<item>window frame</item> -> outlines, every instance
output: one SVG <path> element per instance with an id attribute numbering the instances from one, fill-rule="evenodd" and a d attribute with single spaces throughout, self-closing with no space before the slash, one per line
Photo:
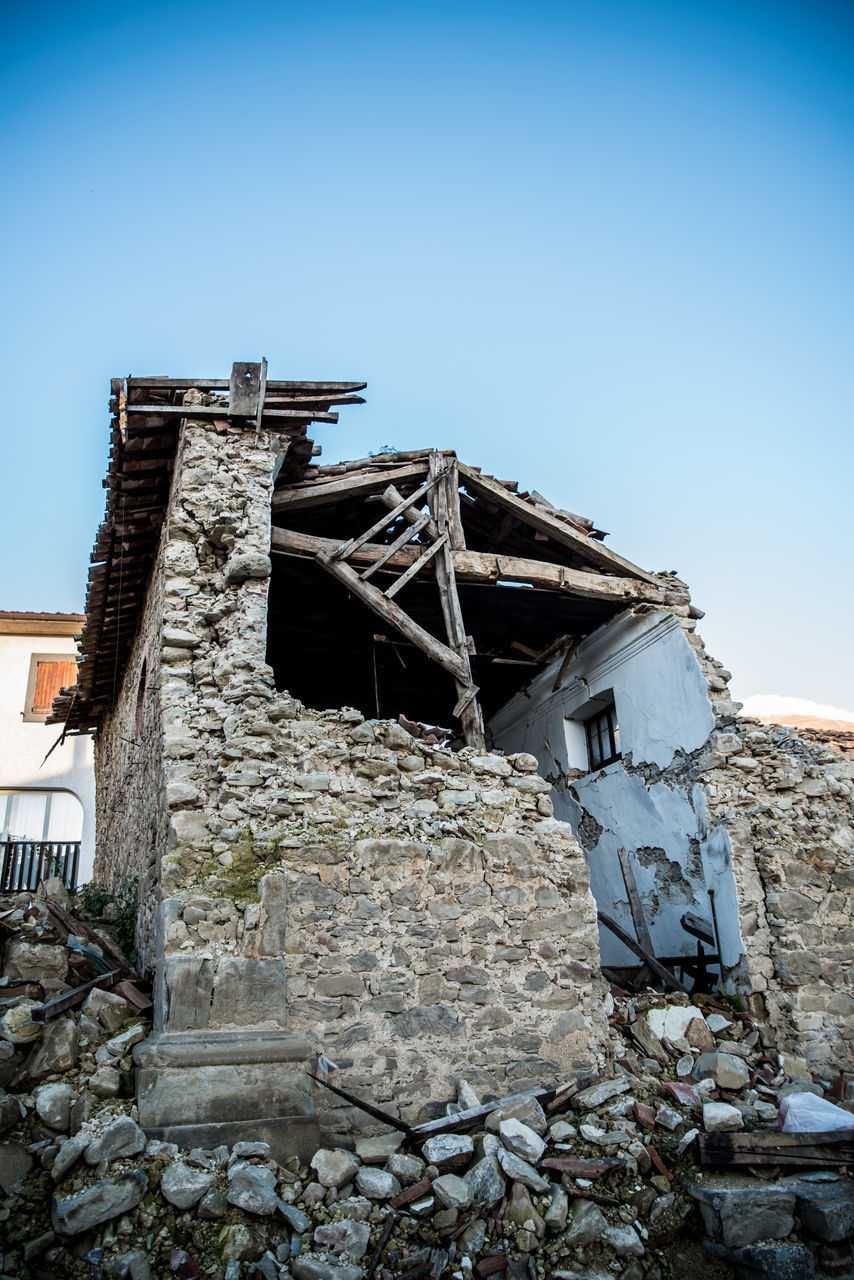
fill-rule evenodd
<path id="1" fill-rule="evenodd" d="M 617 761 L 622 758 L 618 721 L 615 703 L 612 699 L 605 705 L 599 708 L 584 720 L 585 737 L 588 756 L 589 772 L 595 772 Z M 594 760 L 594 742 L 596 742 L 598 751 L 601 751 L 603 744 L 603 720 L 609 748 L 608 754 Z"/>
<path id="2" fill-rule="evenodd" d="M 27 683 L 25 703 L 22 718 L 25 723 L 39 723 L 44 724 L 51 712 L 36 712 L 32 710 L 35 697 L 39 668 L 41 664 L 73 663 L 76 671 L 78 664 L 78 654 L 72 653 L 50 652 L 52 653 L 34 653 L 30 655 L 30 665 Z"/>

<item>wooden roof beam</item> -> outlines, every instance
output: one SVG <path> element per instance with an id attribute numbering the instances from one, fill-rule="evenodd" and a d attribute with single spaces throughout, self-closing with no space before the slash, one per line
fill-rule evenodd
<path id="1" fill-rule="evenodd" d="M 189 389 L 229 391 L 230 379 L 202 378 L 173 378 L 166 376 L 141 377 L 127 377 L 127 391 L 138 389 L 149 389 L 184 391 Z M 366 381 L 354 382 L 331 381 L 327 382 L 316 382 L 285 380 L 267 380 L 266 387 L 268 392 L 315 394 L 317 398 L 324 398 L 324 393 L 329 392 L 333 394 L 357 392 L 365 389 L 367 385 Z M 122 379 L 112 379 L 111 390 L 118 395 Z"/>
<path id="2" fill-rule="evenodd" d="M 628 604 L 639 602 L 665 605 L 681 603 L 681 597 L 656 583 L 647 583 L 634 578 L 611 576 L 573 569 L 553 563 L 466 550 L 453 550 L 454 573 L 460 582 L 498 584 L 503 581 L 528 584 L 532 586 L 582 598 Z M 331 553 L 341 544 L 336 540 L 274 527 L 271 536 L 271 550 L 275 553 L 305 558 Z M 367 543 L 361 545 L 349 558 L 358 566 L 370 566 L 386 554 L 388 547 L 382 544 Z M 383 567 L 391 571 L 405 570 L 418 559 L 423 547 L 405 546 L 391 556 Z"/>
<path id="3" fill-rule="evenodd" d="M 390 482 L 399 485 L 423 478 L 427 472 L 427 459 L 391 470 L 384 470 L 363 474 L 359 473 L 321 484 L 313 483 L 305 487 L 293 486 L 274 493 L 272 499 L 272 510 L 274 514 L 296 510 L 304 510 L 335 503 L 343 499 L 365 496 L 386 489 Z"/>
<path id="4" fill-rule="evenodd" d="M 498 506 L 514 515 L 519 520 L 583 557 L 588 561 L 612 572 L 617 572 L 656 585 L 652 575 L 563 522 L 548 514 L 547 510 L 533 506 L 511 493 L 499 483 L 460 463 L 459 470 L 461 481 L 465 486 L 490 499 Z"/>

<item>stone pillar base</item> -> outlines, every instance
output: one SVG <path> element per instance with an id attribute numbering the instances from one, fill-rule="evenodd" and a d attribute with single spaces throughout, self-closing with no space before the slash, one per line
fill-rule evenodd
<path id="1" fill-rule="evenodd" d="M 296 1154 L 304 1161 L 317 1149 L 320 1137 L 310 1076 L 315 1055 L 307 1041 L 284 1031 L 245 1027 L 235 1030 L 156 1033 L 133 1051 L 137 1069 L 137 1099 L 140 1125 L 149 1136 L 178 1144 L 181 1148 L 210 1148 L 239 1141 L 267 1141 L 274 1157 L 281 1162 Z"/>

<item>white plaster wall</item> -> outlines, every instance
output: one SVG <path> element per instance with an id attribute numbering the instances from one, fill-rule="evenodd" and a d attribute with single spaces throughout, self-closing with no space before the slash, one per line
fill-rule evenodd
<path id="1" fill-rule="evenodd" d="M 684 756 L 705 747 L 715 723 L 706 682 L 693 651 L 673 615 L 662 612 L 636 617 L 627 611 L 582 641 L 559 692 L 551 692 L 560 660 L 542 672 L 523 693 L 516 696 L 489 722 L 496 744 L 508 752 L 529 751 L 539 759 L 542 773 L 552 782 L 555 816 L 571 823 L 574 831 L 584 837 L 583 819 L 585 812 L 603 829 L 586 853 L 596 903 L 631 934 L 635 934 L 618 857 L 620 847 L 628 851 L 655 951 L 659 955 L 686 955 L 696 951 L 696 942 L 681 929 L 680 918 L 688 909 L 711 923 L 708 889 L 714 889 L 724 967 L 734 969 L 743 953 L 728 837 L 722 830 L 708 831 L 704 791 L 685 775 Z M 581 720 L 573 720 L 595 698 L 613 692 L 623 759 L 588 773 L 586 741 Z M 601 925 L 600 932 L 602 963 L 618 967 L 638 963 L 632 953 Z"/>
<path id="2" fill-rule="evenodd" d="M 39 791 L 67 791 L 76 796 L 83 806 L 83 822 L 78 883 L 83 883 L 91 878 L 94 860 L 95 838 L 95 801 L 92 739 L 89 735 L 70 737 L 45 760 L 45 756 L 60 735 L 62 726 L 23 721 L 31 654 L 39 653 L 75 654 L 75 640 L 68 636 L 50 636 L 0 635 L 0 789 L 31 789 Z"/>

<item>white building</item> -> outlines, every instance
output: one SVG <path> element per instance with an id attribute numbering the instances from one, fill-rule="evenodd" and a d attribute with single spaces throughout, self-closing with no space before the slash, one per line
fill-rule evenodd
<path id="1" fill-rule="evenodd" d="M 53 699 L 61 687 L 76 683 L 76 637 L 85 621 L 82 614 L 20 613 L 0 611 L 0 851 L 9 858 L 9 842 L 33 841 L 39 844 L 80 842 L 77 883 L 84 883 L 91 878 L 95 843 L 95 795 L 92 740 L 88 735 L 67 737 L 61 745 L 55 745 L 63 729 L 45 724 Z"/>

